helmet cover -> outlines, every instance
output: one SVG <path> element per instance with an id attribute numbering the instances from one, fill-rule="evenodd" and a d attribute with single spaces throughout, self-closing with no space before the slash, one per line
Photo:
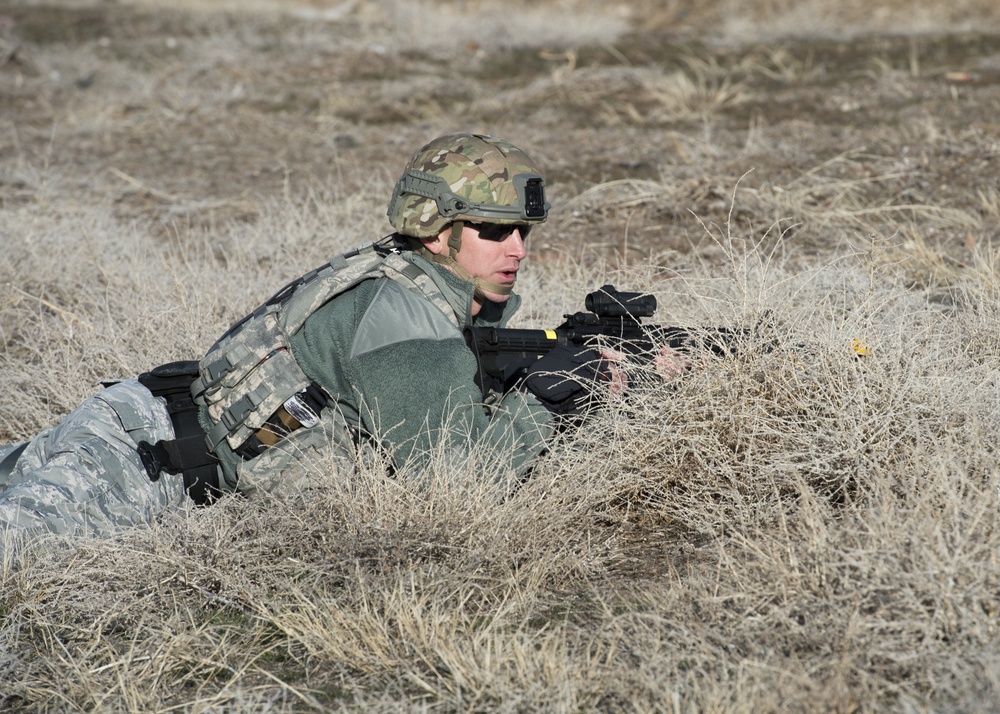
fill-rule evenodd
<path id="1" fill-rule="evenodd" d="M 549 206 L 544 197 L 544 180 L 530 157 L 507 141 L 483 135 L 460 133 L 442 136 L 428 143 L 410 160 L 395 187 L 387 213 L 391 224 L 401 234 L 419 238 L 435 237 L 451 223 L 458 220 L 507 224 L 544 222 L 547 217 Z"/>

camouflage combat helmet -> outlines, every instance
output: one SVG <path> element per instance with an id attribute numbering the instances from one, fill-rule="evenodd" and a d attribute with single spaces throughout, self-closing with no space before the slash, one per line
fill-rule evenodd
<path id="1" fill-rule="evenodd" d="M 415 239 L 435 237 L 451 224 L 452 232 L 449 244 L 452 254 L 460 252 L 462 226 L 467 222 L 509 224 L 540 223 L 546 220 L 549 207 L 544 194 L 544 179 L 529 156 L 507 141 L 479 134 L 458 133 L 443 136 L 428 143 L 410 160 L 395 187 L 387 213 L 391 224 L 398 233 Z M 492 292 L 503 294 L 510 293 L 510 287 L 471 278 L 450 256 L 432 256 L 424 249 L 424 256 L 447 265 L 479 288 L 485 287 Z"/>
<path id="2" fill-rule="evenodd" d="M 522 151 L 508 142 L 483 135 L 461 133 L 442 136 L 427 144 L 410 160 L 396 185 L 388 211 L 389 220 L 398 233 L 419 238 L 436 236 L 451 222 L 461 219 L 483 222 L 508 224 L 519 223 L 540 223 L 546 219 L 548 207 L 544 199 L 544 180 L 531 159 Z"/>

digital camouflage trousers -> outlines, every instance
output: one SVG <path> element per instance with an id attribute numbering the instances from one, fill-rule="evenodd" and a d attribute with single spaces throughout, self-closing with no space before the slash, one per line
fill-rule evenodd
<path id="1" fill-rule="evenodd" d="M 190 503 L 180 476 L 165 474 L 155 482 L 149 479 L 136 449 L 138 442 L 173 438 L 174 432 L 163 398 L 155 397 L 136 380 L 127 380 L 108 387 L 84 402 L 57 425 L 44 431 L 31 440 L 8 475 L 0 475 L 0 537 L 11 531 L 20 534 L 49 532 L 70 535 L 106 535 L 126 526 L 149 522 L 166 509 Z M 17 446 L 0 446 L 0 460 Z"/>

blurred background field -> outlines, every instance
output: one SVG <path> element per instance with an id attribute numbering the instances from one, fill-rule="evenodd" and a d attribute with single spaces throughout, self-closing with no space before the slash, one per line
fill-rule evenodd
<path id="1" fill-rule="evenodd" d="M 993 2 L 730 1 L 342 2 L 94 0 L 6 1 L 0 10 L 0 442 L 29 437 L 93 394 L 100 379 L 131 376 L 161 362 L 199 356 L 226 327 L 287 281 L 333 255 L 388 233 L 384 206 L 402 164 L 428 139 L 456 129 L 495 134 L 525 148 L 546 170 L 554 211 L 532 238 L 519 286 L 528 306 L 518 324 L 551 327 L 604 282 L 657 295 L 660 324 L 754 326 L 738 357 L 710 362 L 673 386 L 646 381 L 586 430 L 559 443 L 523 490 L 504 500 L 484 486 L 493 463 L 453 464 L 443 452 L 431 471 L 389 480 L 376 464 L 347 479 L 324 464 L 305 464 L 315 489 L 261 503 L 234 500 L 107 541 L 36 545 L 18 566 L 4 562 L 0 584 L 0 703 L 11 711 L 838 711 L 993 711 L 1000 691 L 997 440 L 1000 435 L 1000 308 L 996 269 L 1000 223 L 1000 8 Z M 871 351 L 860 359 L 850 345 L 857 338 Z"/>

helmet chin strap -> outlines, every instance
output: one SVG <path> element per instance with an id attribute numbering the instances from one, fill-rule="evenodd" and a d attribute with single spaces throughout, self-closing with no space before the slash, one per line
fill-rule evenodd
<path id="1" fill-rule="evenodd" d="M 464 221 L 458 220 L 452 223 L 452 227 L 448 241 L 449 255 L 434 254 L 423 245 L 420 250 L 420 254 L 434 262 L 445 266 L 462 279 L 473 284 L 475 288 L 474 296 L 482 300 L 488 300 L 483 290 L 499 295 L 509 295 L 513 289 L 513 285 L 505 285 L 489 281 L 473 276 L 455 260 L 454 256 L 460 251 L 464 226 Z"/>

